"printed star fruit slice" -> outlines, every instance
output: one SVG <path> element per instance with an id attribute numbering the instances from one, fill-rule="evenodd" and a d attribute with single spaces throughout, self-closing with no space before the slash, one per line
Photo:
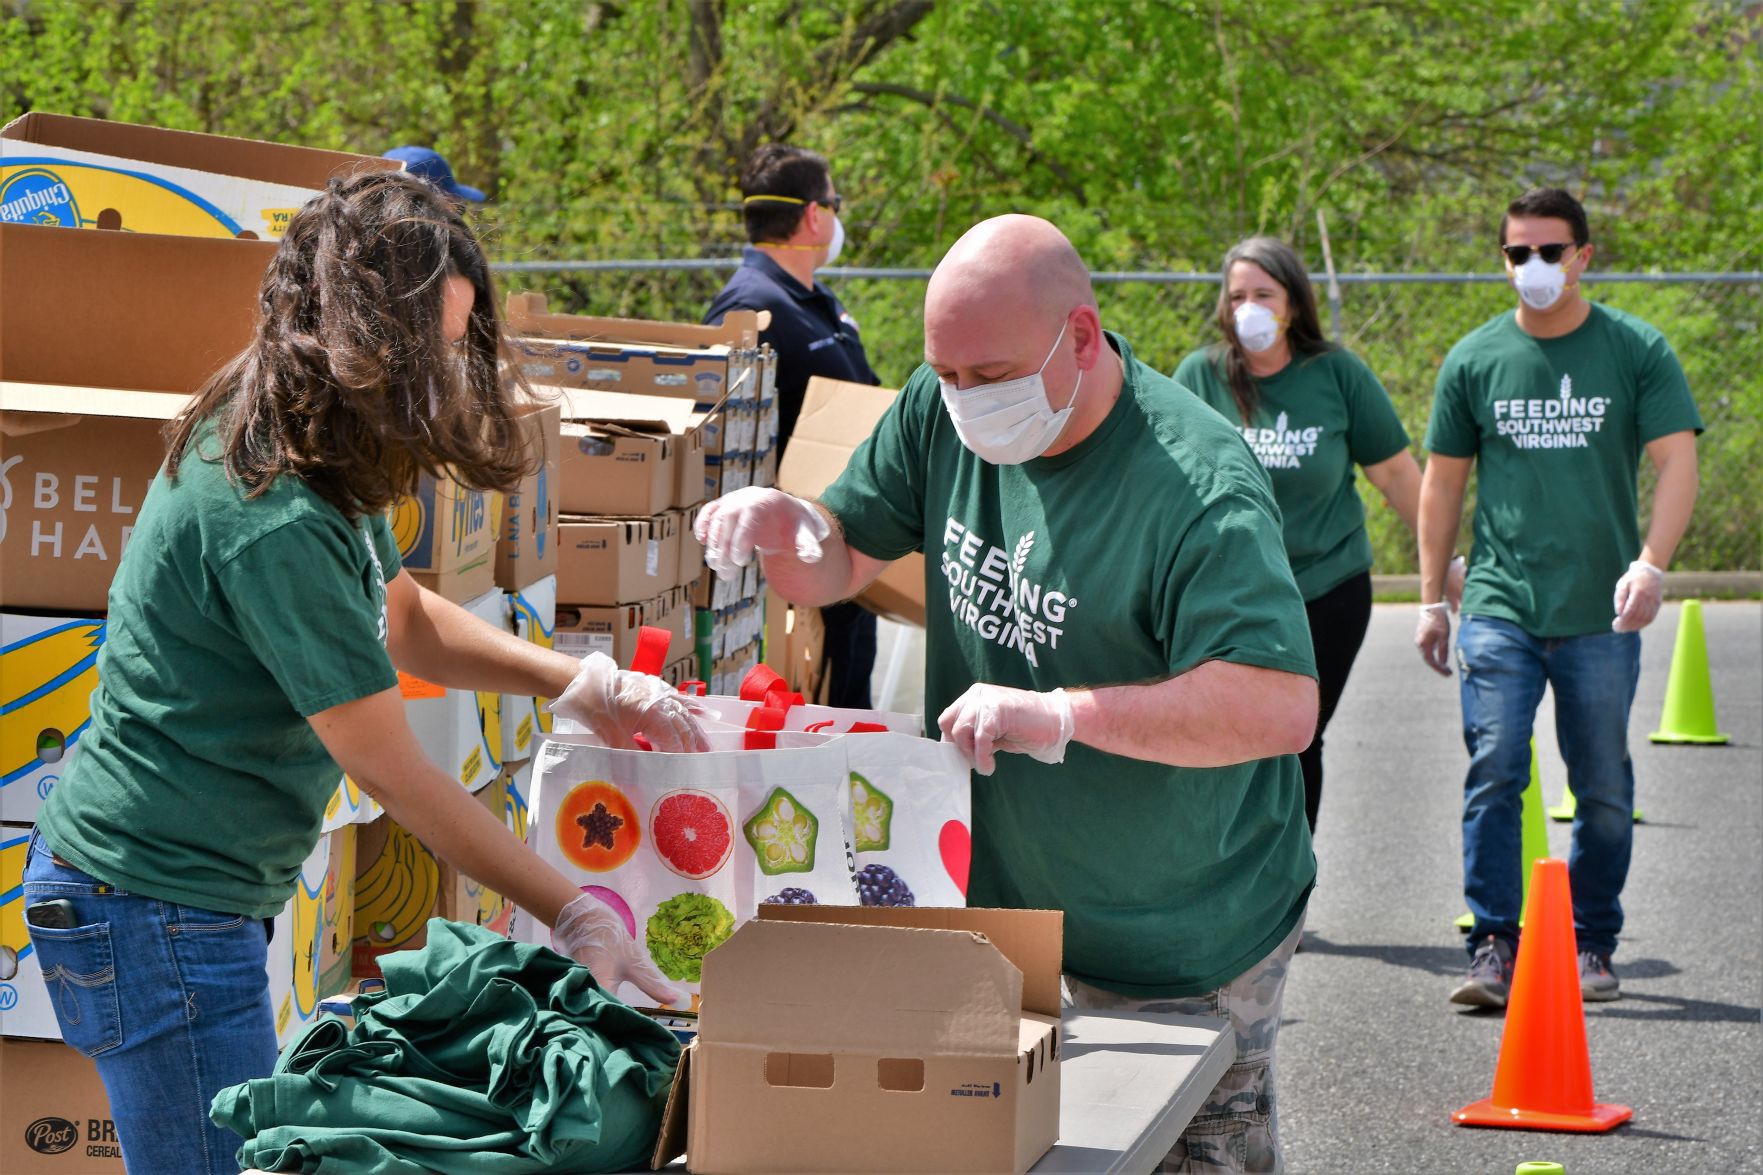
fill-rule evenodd
<path id="1" fill-rule="evenodd" d="M 849 775 L 855 831 L 855 852 L 883 851 L 889 849 L 891 816 L 894 805 L 890 798 L 862 775 L 853 772 Z"/>
<path id="2" fill-rule="evenodd" d="M 785 789 L 780 787 L 774 789 L 766 801 L 743 826 L 745 836 L 755 853 L 761 873 L 771 875 L 813 871 L 819 820 Z"/>

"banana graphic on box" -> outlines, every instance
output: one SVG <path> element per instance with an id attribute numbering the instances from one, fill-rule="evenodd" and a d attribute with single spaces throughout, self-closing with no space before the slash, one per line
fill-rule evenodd
<path id="1" fill-rule="evenodd" d="M 403 948 L 423 930 L 435 909 L 440 883 L 439 863 L 410 832 L 387 820 L 385 844 L 356 876 L 355 941 L 365 943 L 369 952 L 378 953 Z M 364 839 L 357 852 L 365 862 L 374 847 Z"/>
<path id="2" fill-rule="evenodd" d="M 8 783 L 64 756 L 90 724 L 90 697 L 98 682 L 97 655 L 106 635 L 104 620 L 77 620 L 30 635 L 0 649 L 0 729 L 0 784 Z"/>
<path id="3" fill-rule="evenodd" d="M 309 1020 L 316 1012 L 318 1000 L 317 984 L 319 960 L 322 942 L 324 893 L 326 882 L 326 873 L 310 881 L 303 871 L 298 878 L 292 902 L 293 994 L 295 1008 L 301 1021 Z"/>
<path id="4" fill-rule="evenodd" d="M 32 949 L 23 917 L 24 902 L 22 888 L 22 878 L 29 838 L 28 833 L 0 842 L 0 983 L 9 983 L 18 975 L 20 961 L 29 955 Z"/>

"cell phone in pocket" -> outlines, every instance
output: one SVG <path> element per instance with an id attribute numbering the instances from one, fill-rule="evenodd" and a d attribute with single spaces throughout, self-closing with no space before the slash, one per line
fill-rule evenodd
<path id="1" fill-rule="evenodd" d="M 28 925 L 48 929 L 74 929 L 78 924 L 72 902 L 66 899 L 55 899 L 34 904 L 25 908 L 25 919 Z"/>

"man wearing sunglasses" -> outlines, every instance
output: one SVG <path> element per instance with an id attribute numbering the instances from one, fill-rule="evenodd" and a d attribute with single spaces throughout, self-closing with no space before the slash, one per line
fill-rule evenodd
<path id="1" fill-rule="evenodd" d="M 1611 961 L 1624 920 L 1620 899 L 1630 863 L 1634 782 L 1626 731 L 1639 673 L 1640 632 L 1659 612 L 1664 572 L 1689 521 L 1698 486 L 1695 438 L 1703 426 L 1678 360 L 1660 332 L 1632 315 L 1586 301 L 1578 286 L 1593 254 L 1584 209 L 1561 189 L 1533 189 L 1511 203 L 1500 225 L 1500 248 L 1519 303 L 1459 340 L 1440 368 L 1428 434 L 1418 525 L 1423 598 L 1415 641 L 1428 666 L 1449 676 L 1450 619 L 1441 591 L 1457 539 L 1466 479 L 1479 462 L 1473 536 L 1457 649 L 1464 736 L 1471 758 L 1465 786 L 1463 829 L 1465 895 L 1473 916 L 1468 977 L 1449 997 L 1457 1004 L 1502 1008 L 1507 1001 L 1523 895 L 1520 825 L 1535 713 L 1546 686 L 1554 693 L 1558 740 L 1577 805 L 1569 863 L 1583 999 L 1616 1000 L 1621 992 Z M 1643 450 L 1659 475 L 1644 544 L 1637 523 L 1637 467 Z"/>
<path id="2" fill-rule="evenodd" d="M 833 184 L 826 159 L 814 152 L 781 144 L 767 144 L 754 153 L 742 173 L 743 214 L 749 243 L 740 266 L 708 309 L 702 321 L 717 325 L 731 309 L 769 311 L 771 324 L 759 336 L 777 352 L 776 394 L 779 412 L 778 454 L 780 461 L 801 410 L 808 380 L 813 376 L 873 385 L 880 382 L 869 364 L 856 321 L 814 272 L 838 259 L 845 235 L 838 214 L 843 203 Z M 868 709 L 877 635 L 875 616 L 854 602 L 845 601 L 822 609 L 829 705 Z"/>

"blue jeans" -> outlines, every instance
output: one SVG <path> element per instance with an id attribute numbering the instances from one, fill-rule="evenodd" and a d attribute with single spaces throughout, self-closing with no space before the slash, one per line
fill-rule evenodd
<path id="1" fill-rule="evenodd" d="M 129 1175 L 237 1172 L 238 1136 L 211 1124 L 207 1113 L 218 1090 L 272 1073 L 277 1054 L 266 972 L 267 938 L 261 920 L 204 910 L 126 893 L 53 858 L 51 849 L 35 831 L 28 846 L 22 886 L 25 907 L 65 898 L 72 906 L 73 929 L 27 925 L 66 1043 L 94 1060 L 105 1087 Z"/>
<path id="2" fill-rule="evenodd" d="M 1578 949 L 1613 953 L 1624 920 L 1620 899 L 1631 859 L 1634 780 L 1626 733 L 1639 675 L 1640 634 L 1601 633 L 1565 638 L 1536 638 L 1506 620 L 1471 616 L 1463 620 L 1458 645 L 1464 737 L 1471 759 L 1465 785 L 1463 836 L 1465 897 L 1475 920 L 1469 950 L 1491 933 L 1516 945 L 1523 898 L 1521 831 L 1522 795 L 1530 780 L 1529 749 L 1535 715 L 1546 685 L 1554 691 L 1557 738 L 1577 805 L 1568 864 Z"/>

